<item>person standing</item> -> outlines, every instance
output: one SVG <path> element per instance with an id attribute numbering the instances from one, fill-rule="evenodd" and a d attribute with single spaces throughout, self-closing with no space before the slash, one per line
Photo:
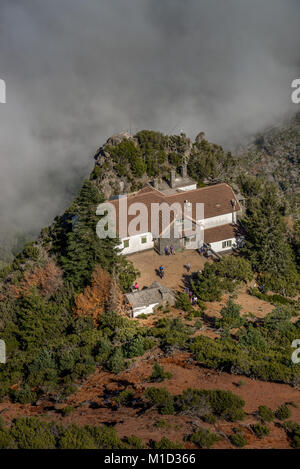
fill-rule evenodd
<path id="1" fill-rule="evenodd" d="M 175 249 L 173 243 L 170 247 L 170 253 L 173 255 L 175 255 Z"/>
<path id="2" fill-rule="evenodd" d="M 187 263 L 186 267 L 188 274 L 191 270 L 191 263 L 189 263 L 191 262 Z"/>

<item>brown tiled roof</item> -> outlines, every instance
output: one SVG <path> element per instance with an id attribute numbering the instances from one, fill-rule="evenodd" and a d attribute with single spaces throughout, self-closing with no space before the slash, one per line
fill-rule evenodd
<path id="1" fill-rule="evenodd" d="M 128 209 L 132 203 L 142 203 L 147 207 L 148 213 L 148 221 L 149 231 L 151 231 L 151 204 L 164 202 L 170 205 L 174 203 L 180 203 L 183 214 L 184 204 L 187 201 L 192 204 L 192 218 L 196 219 L 196 203 L 204 203 L 204 219 L 209 218 L 241 210 L 231 187 L 224 183 L 215 185 L 184 192 L 177 193 L 169 195 L 162 193 L 151 186 L 147 186 L 135 194 L 131 194 L 127 196 Z M 117 223 L 117 234 L 119 231 L 118 221 L 119 217 L 119 207 L 120 199 L 109 201 L 116 207 Z M 128 223 L 136 217 L 138 215 L 128 216 Z M 171 214 L 171 222 L 174 218 L 172 212 Z M 231 205 L 233 200 L 235 202 L 235 206 Z"/>
<path id="2" fill-rule="evenodd" d="M 231 224 L 226 224 L 228 225 L 223 225 L 207 229 L 204 230 L 204 242 L 207 243 L 212 243 L 229 239 L 234 238 L 238 235 L 238 228 L 235 226 Z"/>

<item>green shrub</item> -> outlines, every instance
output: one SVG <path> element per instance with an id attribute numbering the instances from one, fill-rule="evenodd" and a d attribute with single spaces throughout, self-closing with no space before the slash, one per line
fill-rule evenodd
<path id="1" fill-rule="evenodd" d="M 239 282 L 250 280 L 253 276 L 250 263 L 241 257 L 233 256 L 225 256 L 220 262 L 210 263 L 206 263 L 201 274 L 199 273 L 196 281 L 192 281 L 192 287 L 194 292 L 199 299 L 203 301 L 219 301 L 223 291 L 233 292 Z"/>
<path id="2" fill-rule="evenodd" d="M 62 430 L 62 434 L 59 440 L 59 449 L 98 449 L 93 438 L 86 428 L 78 426 L 74 424 Z"/>
<path id="3" fill-rule="evenodd" d="M 62 409 L 61 408 L 61 412 L 64 418 L 65 417 L 66 417 L 72 414 L 74 411 L 75 410 L 73 406 L 69 405 L 67 406 Z"/>
<path id="4" fill-rule="evenodd" d="M 300 449 L 300 425 L 294 422 L 290 421 L 286 422 L 285 421 L 282 425 L 290 439 L 291 439 L 292 445 L 293 448 Z"/>
<path id="5" fill-rule="evenodd" d="M 112 354 L 107 363 L 107 369 L 113 373 L 118 374 L 126 369 L 126 365 L 122 350 L 121 348 L 117 347 L 113 353 Z"/>
<path id="6" fill-rule="evenodd" d="M 162 419 L 155 423 L 155 427 L 160 428 L 167 428 L 171 426 L 171 424 L 164 419 Z"/>
<path id="7" fill-rule="evenodd" d="M 178 449 L 182 449 L 183 447 L 183 445 L 182 444 L 178 442 L 174 442 L 164 437 L 159 441 L 153 443 L 155 444 L 153 445 L 154 449 L 161 450 Z"/>
<path id="8" fill-rule="evenodd" d="M 276 418 L 280 420 L 284 420 L 290 418 L 291 414 L 291 411 L 286 404 L 281 404 L 283 405 L 279 406 L 275 413 Z"/>
<path id="9" fill-rule="evenodd" d="M 232 421 L 242 420 L 245 416 L 243 408 L 244 408 L 245 402 L 244 400 L 230 391 L 216 390 L 210 392 L 209 401 L 215 414 L 221 418 Z"/>
<path id="10" fill-rule="evenodd" d="M 152 405 L 156 406 L 160 414 L 174 414 L 175 409 L 174 408 L 174 397 L 168 392 L 166 388 L 160 388 L 150 387 L 146 389 L 144 394 L 147 400 L 149 400 Z"/>
<path id="11" fill-rule="evenodd" d="M 145 353 L 144 340 L 140 335 L 138 335 L 127 340 L 123 347 L 124 356 L 127 358 L 131 358 L 139 356 L 141 356 Z"/>
<path id="12" fill-rule="evenodd" d="M 125 440 L 130 449 L 145 449 L 145 445 L 142 440 L 142 439 L 135 435 L 130 435 L 132 436 L 126 437 L 126 440 Z"/>
<path id="13" fill-rule="evenodd" d="M 275 416 L 273 411 L 268 407 L 264 405 L 258 407 L 258 414 L 261 419 L 265 422 L 271 422 L 274 420 Z"/>
<path id="14" fill-rule="evenodd" d="M 15 402 L 19 402 L 17 403 L 25 404 L 32 403 L 36 401 L 37 397 L 36 393 L 31 389 L 29 385 L 24 385 L 24 387 L 23 388 L 11 391 L 10 396 L 14 403 Z"/>
<path id="15" fill-rule="evenodd" d="M 247 445 L 248 443 L 248 441 L 240 430 L 238 430 L 229 437 L 230 440 L 233 445 L 239 448 L 241 448 Z"/>
<path id="16" fill-rule="evenodd" d="M 116 429 L 110 426 L 104 425 L 100 427 L 86 425 L 84 428 L 88 433 L 91 437 L 94 443 L 98 449 L 126 449 L 126 445 L 121 441 L 117 434 Z"/>
<path id="17" fill-rule="evenodd" d="M 261 439 L 269 435 L 270 431 L 268 427 L 260 423 L 256 424 L 251 425 L 251 427 L 256 436 Z"/>
<path id="18" fill-rule="evenodd" d="M 213 414 L 209 413 L 211 414 L 205 414 L 202 418 L 203 421 L 209 424 L 215 424 L 217 421 L 217 417 Z"/>
<path id="19" fill-rule="evenodd" d="M 117 397 L 115 397 L 114 401 L 119 405 L 129 406 L 130 405 L 132 401 L 134 396 L 134 392 L 132 389 L 128 388 L 122 391 L 121 391 Z"/>
<path id="20" fill-rule="evenodd" d="M 46 422 L 42 421 L 37 418 L 23 417 L 14 420 L 10 430 L 10 434 L 19 449 L 48 449 L 55 448 L 55 439 L 51 431 L 52 425 Z"/>
<path id="21" fill-rule="evenodd" d="M 190 312 L 194 309 L 192 305 L 189 297 L 187 293 L 183 292 L 179 292 L 176 297 L 176 308 L 177 308 L 186 312 Z"/>
<path id="22" fill-rule="evenodd" d="M 183 391 L 182 395 L 176 397 L 175 405 L 178 410 L 182 412 L 190 411 L 194 415 L 198 415 L 200 418 L 212 413 L 219 418 L 223 418 L 230 421 L 240 420 L 244 418 L 244 413 L 243 409 L 245 402 L 238 396 L 237 396 L 230 391 L 216 390 L 198 390 L 189 388 Z"/>
<path id="23" fill-rule="evenodd" d="M 241 307 L 233 302 L 230 298 L 227 302 L 226 306 L 221 310 L 220 315 L 221 313 L 221 318 L 216 318 L 216 323 L 217 327 L 224 328 L 236 328 L 240 327 L 244 324 L 245 320 L 241 317 L 240 313 Z"/>
<path id="24" fill-rule="evenodd" d="M 0 428 L 0 450 L 3 449 L 15 449 L 16 447 L 14 440 L 10 434 L 11 433 L 7 430 L 9 429 L 4 429 Z"/>
<path id="25" fill-rule="evenodd" d="M 194 433 L 189 437 L 190 441 L 194 443 L 201 448 L 209 448 L 214 445 L 213 444 L 221 439 L 220 436 L 219 436 L 214 433 L 213 433 L 206 429 L 200 429 Z"/>
<path id="26" fill-rule="evenodd" d="M 155 363 L 152 369 L 152 373 L 150 377 L 150 380 L 160 382 L 166 380 L 164 379 L 168 379 L 172 378 L 172 373 L 170 372 L 165 372 L 163 367 L 158 364 L 160 363 L 156 362 Z"/>
<path id="27" fill-rule="evenodd" d="M 262 350 L 262 351 L 266 350 L 267 345 L 265 340 L 262 335 L 261 330 L 260 332 L 259 328 L 254 328 L 251 324 L 247 324 L 244 331 L 239 335 L 239 345 L 244 348 L 253 347 L 258 350 Z"/>
<path id="28" fill-rule="evenodd" d="M 295 407 L 293 408 L 298 408 L 298 404 L 297 403 L 293 401 L 290 401 L 285 403 L 287 406 Z"/>
<path id="29" fill-rule="evenodd" d="M 202 321 L 198 319 L 197 319 L 194 324 L 194 327 L 197 329 L 202 329 L 203 325 Z"/>

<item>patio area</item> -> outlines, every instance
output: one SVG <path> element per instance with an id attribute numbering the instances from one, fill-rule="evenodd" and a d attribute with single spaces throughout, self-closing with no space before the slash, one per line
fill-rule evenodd
<path id="1" fill-rule="evenodd" d="M 185 266 L 189 263 L 191 264 L 191 272 L 202 270 L 207 259 L 194 250 L 187 249 L 182 252 L 178 252 L 174 255 L 159 255 L 155 250 L 150 250 L 128 256 L 128 259 L 133 263 L 135 268 L 140 271 L 141 275 L 138 279 L 139 287 L 141 288 L 150 286 L 154 281 L 158 281 L 168 287 L 175 290 L 183 289 L 185 276 L 189 275 Z M 165 277 L 161 280 L 156 271 L 161 265 L 163 265 L 165 272 Z"/>

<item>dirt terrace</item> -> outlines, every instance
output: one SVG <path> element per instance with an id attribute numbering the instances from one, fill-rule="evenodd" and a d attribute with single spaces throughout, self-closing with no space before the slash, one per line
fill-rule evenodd
<path id="1" fill-rule="evenodd" d="M 134 267 L 140 271 L 141 275 L 138 280 L 140 288 L 148 286 L 155 281 L 159 281 L 164 285 L 172 289 L 177 290 L 182 288 L 184 277 L 188 274 L 185 266 L 190 263 L 192 272 L 202 270 L 207 259 L 196 251 L 187 249 L 182 252 L 178 252 L 174 255 L 159 255 L 155 250 L 150 250 L 128 256 L 128 258 L 134 265 Z M 165 277 L 162 281 L 155 271 L 163 264 L 165 271 Z"/>
<path id="2" fill-rule="evenodd" d="M 141 275 L 138 280 L 140 288 L 150 286 L 155 280 L 176 291 L 181 290 L 184 286 L 184 280 L 189 277 L 186 266 L 189 262 L 191 265 L 191 271 L 194 272 L 203 269 L 205 262 L 213 262 L 193 250 L 186 250 L 182 252 L 167 256 L 161 256 L 153 250 L 149 250 L 144 252 L 128 256 L 128 258 L 134 265 L 134 267 L 140 271 Z M 250 295 L 247 291 L 250 286 L 253 286 L 254 281 L 247 285 L 242 284 L 237 290 L 237 297 L 235 302 L 241 306 L 241 314 L 244 315 L 251 313 L 258 317 L 264 317 L 274 309 L 273 305 Z M 207 309 L 205 313 L 209 316 L 219 316 L 220 311 L 228 299 L 229 295 L 223 294 L 221 302 L 206 302 Z M 163 265 L 165 269 L 165 277 L 161 280 L 156 272 L 160 265 Z M 176 315 L 183 315 L 175 311 Z"/>

